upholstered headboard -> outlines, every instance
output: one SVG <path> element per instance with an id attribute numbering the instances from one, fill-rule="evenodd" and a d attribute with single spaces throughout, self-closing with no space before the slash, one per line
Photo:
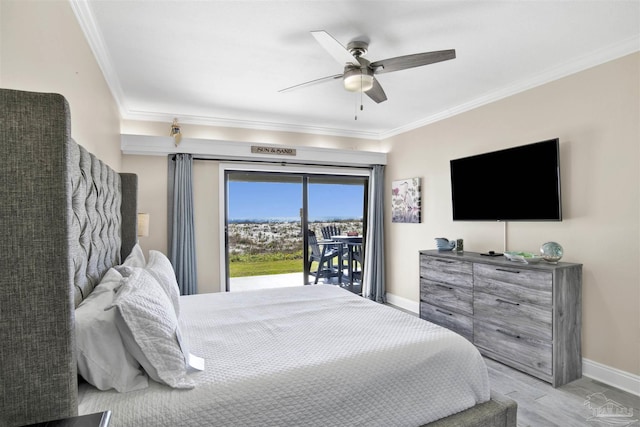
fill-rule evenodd
<path id="1" fill-rule="evenodd" d="M 137 177 L 132 174 L 118 174 L 71 139 L 68 101 L 61 95 L 0 89 L 0 134 L 2 150 L 0 157 L 0 214 L 2 228 L 0 247 L 0 426 L 23 425 L 77 414 L 77 387 L 74 309 L 90 292 L 109 268 L 120 263 L 136 243 Z"/>

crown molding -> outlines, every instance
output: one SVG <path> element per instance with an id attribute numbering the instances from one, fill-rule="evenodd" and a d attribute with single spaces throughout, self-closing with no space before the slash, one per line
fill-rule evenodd
<path id="1" fill-rule="evenodd" d="M 307 134 L 367 139 L 370 140 L 379 140 L 379 133 L 375 132 L 356 131 L 317 126 L 301 125 L 259 121 L 253 121 L 224 118 L 177 114 L 181 124 L 205 125 L 209 126 L 238 128 L 256 130 L 291 132 Z M 121 113 L 124 120 L 132 120 L 162 122 L 171 122 L 176 116 L 176 114 L 161 112 L 128 111 Z"/>
<path id="2" fill-rule="evenodd" d="M 93 13 L 90 7 L 90 2 L 86 0 L 69 0 L 72 9 L 76 17 L 88 43 L 101 70 L 108 86 L 117 105 L 121 115 L 127 110 L 124 99 L 124 94 L 122 90 L 122 86 L 114 70 L 111 59 L 100 32 L 96 24 Z"/>

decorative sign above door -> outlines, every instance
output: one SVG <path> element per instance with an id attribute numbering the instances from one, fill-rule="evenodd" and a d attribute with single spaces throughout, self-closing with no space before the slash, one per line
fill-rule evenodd
<path id="1" fill-rule="evenodd" d="M 296 149 L 291 148 L 267 146 L 251 146 L 251 153 L 258 154 L 281 155 L 296 156 Z"/>

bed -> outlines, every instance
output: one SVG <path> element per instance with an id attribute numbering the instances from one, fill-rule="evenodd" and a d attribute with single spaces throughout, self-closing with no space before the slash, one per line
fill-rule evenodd
<path id="1" fill-rule="evenodd" d="M 395 309 L 362 298 L 334 286 L 320 285 L 225 294 L 211 294 L 162 299 L 169 324 L 174 325 L 172 348 L 204 359 L 204 370 L 187 368 L 179 375 L 154 381 L 150 376 L 161 353 L 161 364 L 170 359 L 161 352 L 146 353 L 151 365 L 132 389 L 123 394 L 113 389 L 100 390 L 78 374 L 86 369 L 84 343 L 86 322 L 82 309 L 103 293 L 115 299 L 109 310 L 133 332 L 136 316 L 129 317 L 124 295 L 137 292 L 139 298 L 151 298 L 161 280 L 147 272 L 152 258 L 160 260 L 162 255 L 153 250 L 143 262 L 126 267 L 128 261 L 141 255 L 136 241 L 137 181 L 134 174 L 118 174 L 70 139 L 69 106 L 63 96 L 2 89 L 0 95 L 4 155 L 1 161 L 3 234 L 1 264 L 0 332 L 2 364 L 0 368 L 0 426 L 15 426 L 111 409 L 111 426 L 244 425 L 516 426 L 516 403 L 490 391 L 485 364 L 476 349 L 459 335 Z M 107 292 L 109 284 L 120 284 L 116 292 Z"/>

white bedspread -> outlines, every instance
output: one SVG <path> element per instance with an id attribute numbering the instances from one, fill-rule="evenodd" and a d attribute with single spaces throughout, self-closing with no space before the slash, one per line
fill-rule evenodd
<path id="1" fill-rule="evenodd" d="M 79 413 L 84 414 L 108 409 L 112 411 L 112 426 L 324 426 L 418 426 L 463 410 L 489 399 L 489 387 L 486 367 L 477 349 L 459 335 L 393 308 L 377 304 L 332 285 L 317 285 L 233 293 L 208 294 L 181 297 L 181 328 L 188 341 L 190 352 L 206 359 L 206 371 L 189 373 L 196 383 L 194 390 L 175 390 L 151 381 L 149 389 L 122 394 L 112 391 L 101 391 L 82 383 L 79 392 Z"/>

